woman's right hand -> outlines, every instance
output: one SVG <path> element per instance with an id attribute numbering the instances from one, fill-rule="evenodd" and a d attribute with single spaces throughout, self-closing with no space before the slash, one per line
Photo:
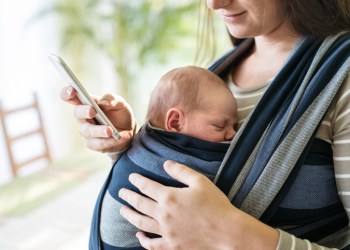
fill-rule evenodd
<path id="1" fill-rule="evenodd" d="M 80 124 L 80 133 L 86 140 L 87 147 L 93 150 L 103 152 L 119 152 L 125 150 L 130 144 L 136 129 L 136 122 L 131 108 L 123 98 L 119 96 L 111 94 L 107 94 L 100 98 L 93 97 L 94 99 L 115 127 L 120 133 L 121 139 L 117 140 L 112 137 L 112 129 L 105 125 L 97 125 L 94 119 L 96 112 L 91 106 L 82 104 L 76 95 L 76 91 L 70 86 L 66 86 L 62 88 L 60 96 L 62 100 L 75 105 L 74 115 Z"/>

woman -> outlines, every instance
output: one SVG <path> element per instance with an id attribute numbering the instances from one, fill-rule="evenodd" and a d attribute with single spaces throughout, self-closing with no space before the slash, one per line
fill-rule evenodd
<path id="1" fill-rule="evenodd" d="M 120 197 L 133 206 L 142 214 L 125 207 L 120 211 L 123 216 L 142 231 L 158 234 L 161 238 L 150 238 L 140 231 L 137 235 L 142 246 L 148 249 L 302 249 L 333 247 L 344 248 L 350 245 L 349 219 L 350 215 L 350 156 L 350 119 L 346 116 L 350 108 L 349 102 L 350 82 L 348 75 L 350 62 L 349 34 L 339 34 L 350 29 L 350 2 L 346 0 L 275 0 L 207 0 L 207 6 L 221 16 L 232 36 L 239 39 L 245 39 L 237 48 L 218 60 L 211 69 L 227 81 L 237 99 L 241 126 L 229 150 L 215 181 L 216 186 L 206 178 L 183 165 L 167 161 L 164 166 L 169 175 L 188 186 L 181 189 L 166 187 L 136 174 L 130 175 L 130 181 L 152 200 L 125 189 L 121 190 Z M 107 94 L 101 103 L 115 123 L 126 130 L 122 140 L 117 142 L 110 138 L 111 130 L 85 122 L 95 115 L 89 107 L 77 106 L 75 117 L 83 121 L 81 133 L 87 138 L 89 148 L 101 151 L 120 151 L 128 146 L 135 127 L 132 115 L 124 101 L 116 102 L 113 96 Z M 64 90 L 61 98 L 76 104 L 74 92 Z"/>

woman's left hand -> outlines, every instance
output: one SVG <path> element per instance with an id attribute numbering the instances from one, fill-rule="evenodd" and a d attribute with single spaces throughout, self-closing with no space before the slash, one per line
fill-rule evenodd
<path id="1" fill-rule="evenodd" d="M 230 236 L 235 233 L 225 226 L 235 222 L 235 218 L 239 210 L 234 207 L 223 193 L 206 177 L 183 165 L 168 160 L 164 165 L 166 172 L 175 179 L 189 186 L 184 188 L 176 188 L 165 186 L 144 177 L 138 174 L 131 174 L 129 180 L 147 196 L 153 199 L 148 198 L 126 189 L 122 189 L 118 195 L 142 214 L 139 213 L 125 206 L 121 210 L 121 215 L 138 228 L 143 231 L 157 234 L 162 237 L 151 239 L 141 232 L 137 232 L 137 236 L 142 246 L 148 249 L 226 249 L 219 244 L 228 244 L 223 240 Z"/>

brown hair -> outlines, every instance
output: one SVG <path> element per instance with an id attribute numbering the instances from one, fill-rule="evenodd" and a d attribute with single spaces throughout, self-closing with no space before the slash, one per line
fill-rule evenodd
<path id="1" fill-rule="evenodd" d="M 331 35 L 334 35 L 340 32 L 350 30 L 350 0 L 280 0 L 280 6 L 281 10 L 290 20 L 294 28 L 303 35 L 308 36 L 312 36 L 316 38 L 324 38 Z"/>
<path id="2" fill-rule="evenodd" d="M 277 0 L 275 1 L 271 1 L 271 3 L 275 2 L 283 15 L 287 16 L 295 29 L 303 36 L 311 36 L 320 39 L 322 39 L 328 36 L 336 34 L 343 31 L 350 31 L 350 0 Z M 242 39 L 235 38 L 230 35 L 231 40 L 234 45 L 237 45 Z M 211 20 L 210 11 L 205 13 L 204 19 Z M 202 27 L 198 32 L 201 33 L 205 32 L 206 27 Z M 207 8 L 204 3 L 201 7 L 203 8 Z M 198 48 L 199 51 L 202 51 L 202 48 Z"/>
<path id="3" fill-rule="evenodd" d="M 189 111 L 193 111 L 201 108 L 200 99 L 200 94 L 199 87 L 208 89 L 220 86 L 228 88 L 226 83 L 213 73 L 205 69 L 194 66 L 183 67 L 174 69 L 163 75 L 153 90 L 151 95 L 146 118 L 146 121 L 159 128 L 164 128 L 166 115 L 168 110 L 173 107 L 177 107 L 181 109 L 185 112 Z"/>
<path id="4" fill-rule="evenodd" d="M 211 61 L 215 58 L 216 50 L 216 36 L 213 21 L 212 11 L 206 7 L 206 1 L 199 1 L 199 11 L 198 15 L 196 47 L 197 47 L 194 61 L 195 61 L 196 65 L 206 65 L 208 62 L 208 60 Z M 205 50 L 205 53 L 202 51 Z"/>

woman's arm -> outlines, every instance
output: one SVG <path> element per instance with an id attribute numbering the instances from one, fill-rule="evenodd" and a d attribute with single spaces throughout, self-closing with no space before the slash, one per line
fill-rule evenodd
<path id="1" fill-rule="evenodd" d="M 346 211 L 350 221 L 350 150 L 350 78 L 350 73 L 343 83 L 339 91 L 338 92 L 333 104 L 333 107 L 330 111 L 330 117 L 321 124 L 324 126 L 329 126 L 330 130 L 333 153 L 333 158 L 335 175 L 338 191 L 338 193 Z"/>
<path id="2" fill-rule="evenodd" d="M 138 228 L 143 231 L 158 234 L 162 238 L 150 238 L 138 231 L 137 236 L 142 246 L 147 249 L 248 249 L 275 249 L 279 250 L 296 249 L 326 250 L 331 248 L 322 247 L 307 240 L 299 239 L 292 235 L 278 229 L 273 228 L 263 223 L 233 206 L 224 194 L 206 177 L 183 165 L 168 160 L 164 165 L 166 172 L 172 177 L 188 186 L 184 188 L 176 188 L 164 186 L 138 174 L 131 174 L 128 180 L 145 194 L 148 198 L 126 189 L 122 189 L 118 195 L 142 214 L 125 206 L 120 211 L 121 215 Z"/>
<path id="3" fill-rule="evenodd" d="M 136 174 L 130 175 L 130 181 L 152 200 L 125 189 L 121 190 L 120 197 L 129 203 L 144 216 L 124 206 L 121 210 L 122 216 L 143 231 L 159 234 L 161 238 L 150 239 L 142 232 L 136 234 L 142 246 L 148 249 L 275 249 L 278 243 L 279 234 L 277 230 L 264 224 L 247 214 L 234 207 L 227 198 L 209 179 L 185 166 L 168 160 L 163 166 L 169 175 L 188 186 L 187 188 L 177 188 L 167 187 Z"/>
<path id="4" fill-rule="evenodd" d="M 132 109 L 122 97 L 111 94 L 107 94 L 100 98 L 93 98 L 120 133 L 121 139 L 117 141 L 112 136 L 112 132 L 111 128 L 105 125 L 96 125 L 93 119 L 96 114 L 95 110 L 89 105 L 82 105 L 77 97 L 75 91 L 71 86 L 67 86 L 62 88 L 60 96 L 62 100 L 75 105 L 74 115 L 80 124 L 80 133 L 86 140 L 87 147 L 93 150 L 103 152 L 119 152 L 125 150 L 130 144 L 136 129 L 136 121 L 133 115 Z"/>

